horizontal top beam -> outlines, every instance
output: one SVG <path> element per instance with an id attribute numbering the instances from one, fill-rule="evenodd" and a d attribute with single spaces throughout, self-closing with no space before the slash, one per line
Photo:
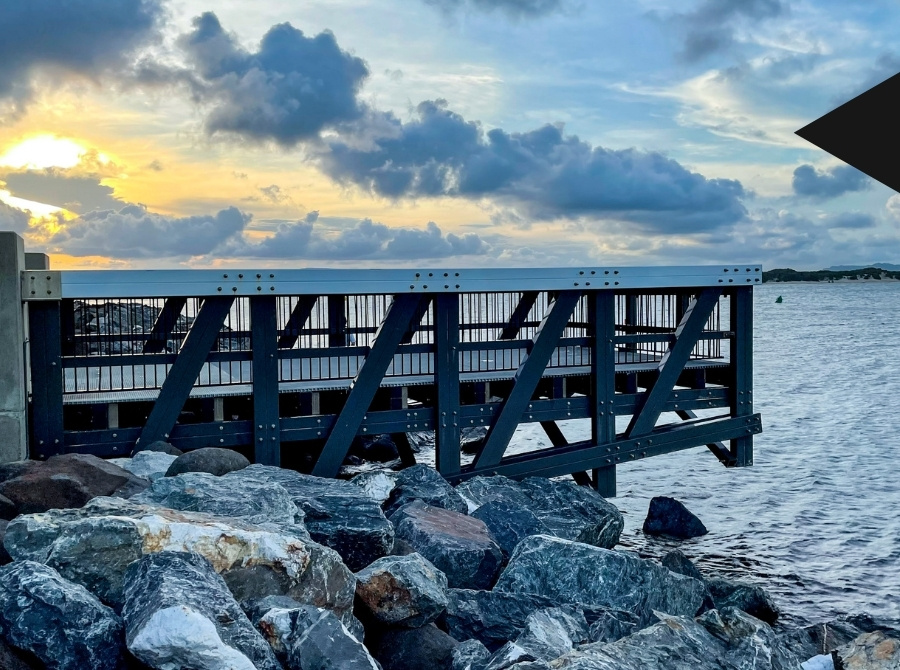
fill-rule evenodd
<path id="1" fill-rule="evenodd" d="M 521 291 L 532 290 L 609 290 L 700 287 L 756 284 L 762 282 L 762 265 L 746 264 L 693 266 L 529 268 L 401 269 L 177 270 L 134 270 L 26 271 L 22 272 L 23 300 L 46 300 L 94 298 L 138 298 L 223 295 L 250 296 L 254 295 L 444 293 Z"/>

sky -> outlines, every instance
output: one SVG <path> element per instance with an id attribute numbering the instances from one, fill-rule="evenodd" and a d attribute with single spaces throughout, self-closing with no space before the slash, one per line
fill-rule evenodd
<path id="1" fill-rule="evenodd" d="M 834 265 L 900 262 L 900 195 L 798 137 L 795 131 L 900 70 L 900 5 L 894 0 L 634 0 L 620 3 L 579 0 L 253 0 L 0 0 L 0 228 L 24 235 L 27 250 L 48 252 L 54 269 L 222 267 L 529 267 L 583 265 L 686 265 L 761 262 L 764 268 L 818 269 Z"/>

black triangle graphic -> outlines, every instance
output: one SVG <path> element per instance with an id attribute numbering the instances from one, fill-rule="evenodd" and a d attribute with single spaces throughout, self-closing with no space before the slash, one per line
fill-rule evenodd
<path id="1" fill-rule="evenodd" d="M 900 102 L 900 72 L 797 131 L 796 134 L 896 191 L 900 191 Z"/>

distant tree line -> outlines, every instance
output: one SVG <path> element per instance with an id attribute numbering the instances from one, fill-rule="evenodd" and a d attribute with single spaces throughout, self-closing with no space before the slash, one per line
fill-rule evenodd
<path id="1" fill-rule="evenodd" d="M 844 279 L 854 280 L 869 279 L 900 279 L 900 271 L 887 270 L 873 267 L 851 270 L 834 270 L 798 271 L 789 268 L 768 270 L 763 272 L 763 282 L 794 282 L 798 281 L 809 282 L 834 281 Z"/>

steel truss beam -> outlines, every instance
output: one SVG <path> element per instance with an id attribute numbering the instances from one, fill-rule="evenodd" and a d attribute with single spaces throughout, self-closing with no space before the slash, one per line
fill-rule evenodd
<path id="1" fill-rule="evenodd" d="M 177 323 L 178 317 L 186 304 L 188 298 L 182 297 L 171 297 L 166 300 L 162 309 L 158 315 L 144 344 L 143 353 L 160 353 L 165 352 L 168 338 Z"/>
<path id="2" fill-rule="evenodd" d="M 205 299 L 185 339 L 178 357 L 166 377 L 156 401 L 138 440 L 138 444 L 146 445 L 154 441 L 167 439 L 214 344 L 234 301 L 234 296 L 216 296 Z"/>
<path id="3" fill-rule="evenodd" d="M 286 324 L 282 335 L 278 341 L 278 349 L 291 349 L 297 341 L 303 328 L 310 316 L 319 296 L 309 295 L 301 295 L 293 309 Z"/>
<path id="4" fill-rule="evenodd" d="M 539 291 L 524 291 L 510 318 L 508 323 L 499 335 L 498 340 L 511 340 L 516 338 L 525 322 L 539 295 Z"/>
<path id="5" fill-rule="evenodd" d="M 314 476 L 335 477 L 348 452 L 352 442 L 383 378 L 386 371 L 411 323 L 422 297 L 414 294 L 404 294 L 395 296 L 376 334 L 375 341 L 352 383 L 349 394 L 312 472 Z"/>

